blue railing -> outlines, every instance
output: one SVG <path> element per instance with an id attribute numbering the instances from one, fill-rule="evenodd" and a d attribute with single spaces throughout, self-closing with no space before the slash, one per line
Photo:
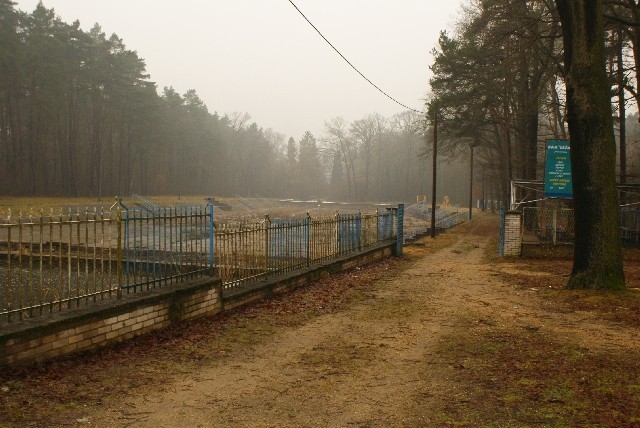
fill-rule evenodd
<path id="1" fill-rule="evenodd" d="M 436 227 L 438 228 L 447 229 L 455 226 L 461 223 L 468 221 L 468 212 L 464 211 L 460 211 L 455 213 L 449 213 L 448 215 L 444 215 L 440 216 L 440 218 L 436 220 Z"/>

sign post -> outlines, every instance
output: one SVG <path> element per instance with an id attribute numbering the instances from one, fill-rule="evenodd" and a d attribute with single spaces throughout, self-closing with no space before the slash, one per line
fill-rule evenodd
<path id="1" fill-rule="evenodd" d="M 570 145 L 569 141 L 557 140 L 548 140 L 546 144 L 545 172 L 544 189 L 544 197 L 567 198 L 573 198 L 571 166 L 570 153 Z"/>

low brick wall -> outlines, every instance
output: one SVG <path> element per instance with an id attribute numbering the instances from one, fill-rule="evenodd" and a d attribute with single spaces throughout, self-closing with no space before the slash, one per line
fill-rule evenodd
<path id="1" fill-rule="evenodd" d="M 295 289 L 307 283 L 318 279 L 324 276 L 344 271 L 376 261 L 395 254 L 396 246 L 395 242 L 367 249 L 355 254 L 310 267 L 306 269 L 273 279 L 234 288 L 222 291 L 224 310 L 229 310 L 277 294 L 285 293 Z"/>
<path id="2" fill-rule="evenodd" d="M 0 366 L 22 364 L 49 359 L 61 355 L 120 342 L 181 321 L 207 315 L 211 315 L 268 297 L 274 294 L 285 293 L 326 275 L 336 273 L 373 262 L 392 255 L 397 244 L 391 243 L 364 250 L 358 253 L 266 281 L 223 291 L 221 281 L 216 278 L 207 278 L 167 288 L 161 288 L 147 292 L 127 295 L 122 298 L 64 311 L 50 317 L 46 316 L 0 327 Z"/>
<path id="3" fill-rule="evenodd" d="M 46 316 L 0 327 L 0 366 L 45 360 L 57 356 L 126 340 L 166 326 L 170 324 L 204 315 L 215 314 L 221 310 L 220 297 L 221 281 L 215 278 L 208 278 L 188 283 L 141 293 L 127 295 L 119 300 L 111 300 L 79 308 L 64 311 L 50 317 Z"/>

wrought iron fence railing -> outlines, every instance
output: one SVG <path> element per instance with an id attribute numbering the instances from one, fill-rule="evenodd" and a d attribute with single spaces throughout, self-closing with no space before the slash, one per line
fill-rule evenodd
<path id="1" fill-rule="evenodd" d="M 9 210 L 9 216 L 0 226 L 0 315 L 8 321 L 39 315 L 118 295 L 120 291 L 118 275 L 120 267 L 117 245 L 120 230 L 115 212 L 91 210 L 71 212 L 73 211 L 35 215 L 19 213 L 14 218 Z"/>
<path id="2" fill-rule="evenodd" d="M 621 207 L 620 212 L 620 235 L 623 243 L 627 245 L 637 246 L 640 245 L 640 205 L 634 205 Z"/>
<path id="3" fill-rule="evenodd" d="M 467 211 L 460 211 L 453 213 L 449 213 L 440 217 L 441 218 L 436 220 L 436 227 L 445 229 L 453 227 L 464 222 L 468 221 L 469 215 Z"/>
<path id="4" fill-rule="evenodd" d="M 522 207 L 522 244 L 573 244 L 575 236 L 575 229 L 573 208 Z M 623 243 L 627 245 L 640 245 L 640 210 L 635 206 L 621 207 L 619 211 L 620 237 Z"/>
<path id="5" fill-rule="evenodd" d="M 141 209 L 123 209 L 118 211 L 120 237 L 117 244 L 118 260 L 122 266 L 121 288 L 127 292 L 134 292 L 168 285 L 181 281 L 213 274 L 213 254 L 212 245 L 214 241 L 213 214 L 213 205 L 206 206 L 162 208 L 152 206 Z"/>
<path id="6" fill-rule="evenodd" d="M 531 207 L 523 207 L 523 215 L 522 240 L 523 244 L 568 244 L 573 242 L 574 238 L 574 223 L 573 210 L 568 208 L 553 208 Z"/>
<path id="7" fill-rule="evenodd" d="M 379 243 L 395 240 L 397 230 L 395 224 L 397 210 L 390 210 L 385 212 L 365 214 L 337 214 L 333 216 L 313 218 L 309 216 L 297 219 L 272 219 L 267 216 L 262 222 L 251 224 L 223 224 L 217 225 L 215 236 L 215 268 L 226 289 L 260 278 L 289 272 L 306 267 L 312 264 L 345 255 Z"/>
<path id="8" fill-rule="evenodd" d="M 402 208 L 366 214 L 338 214 L 327 217 L 292 219 L 265 219 L 259 222 L 230 224 L 214 223 L 214 206 L 164 208 L 151 205 L 128 207 L 120 203 L 113 206 L 111 210 L 98 209 L 33 215 L 10 215 L 0 223 L 0 322 L 10 322 L 85 305 L 103 299 L 120 297 L 124 294 L 137 292 L 209 275 L 218 275 L 227 289 L 261 278 L 289 272 L 386 242 L 402 241 Z"/>

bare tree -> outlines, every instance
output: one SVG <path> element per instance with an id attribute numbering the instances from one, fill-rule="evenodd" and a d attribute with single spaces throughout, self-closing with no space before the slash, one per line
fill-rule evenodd
<path id="1" fill-rule="evenodd" d="M 369 188 L 371 172 L 371 164 L 375 149 L 381 138 L 385 125 L 385 119 L 380 115 L 375 113 L 369 115 L 362 119 L 353 122 L 350 129 L 350 134 L 353 140 L 357 144 L 357 149 L 360 153 L 364 163 L 364 183 L 362 191 L 362 196 L 365 200 L 369 198 Z"/>
<path id="2" fill-rule="evenodd" d="M 345 120 L 341 117 L 336 117 L 324 123 L 325 127 L 326 136 L 322 141 L 325 145 L 325 149 L 332 153 L 336 154 L 342 162 L 344 166 L 344 170 L 346 174 L 348 193 L 349 198 L 356 199 L 359 197 L 356 177 L 356 169 L 357 145 L 354 140 L 350 138 Z"/>

